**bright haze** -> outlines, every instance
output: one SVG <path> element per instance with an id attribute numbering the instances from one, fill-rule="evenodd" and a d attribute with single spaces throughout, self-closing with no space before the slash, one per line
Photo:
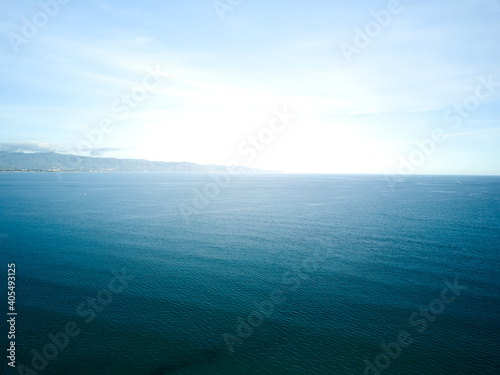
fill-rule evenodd
<path id="1" fill-rule="evenodd" d="M 234 162 L 252 168 L 304 173 L 500 174 L 500 1 L 484 0 L 355 1 L 317 0 L 304 1 L 210 0 L 156 1 L 105 0 L 73 1 L 15 1 L 4 3 L 0 25 L 1 35 L 0 150 L 29 152 L 52 151 L 90 156 L 115 157 L 225 165 Z"/>

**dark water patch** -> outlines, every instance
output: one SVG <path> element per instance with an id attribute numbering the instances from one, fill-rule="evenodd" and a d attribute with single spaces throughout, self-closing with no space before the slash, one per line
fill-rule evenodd
<path id="1" fill-rule="evenodd" d="M 152 375 L 164 375 L 175 374 L 183 370 L 187 370 L 202 365 L 206 365 L 214 362 L 218 360 L 222 357 L 222 353 L 220 349 L 208 348 L 204 349 L 193 350 L 192 352 L 182 354 L 173 358 L 167 359 L 151 372 L 147 374 Z"/>

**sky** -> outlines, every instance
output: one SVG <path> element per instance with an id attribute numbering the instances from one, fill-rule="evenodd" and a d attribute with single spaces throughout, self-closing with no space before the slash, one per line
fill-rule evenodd
<path id="1" fill-rule="evenodd" d="M 53 151 L 88 156 L 113 157 L 226 165 L 230 164 L 295 173 L 488 174 L 500 175 L 500 0 L 423 0 L 357 1 L 317 0 L 301 1 L 223 0 L 143 1 L 119 0 L 59 0 L 23 1 L 4 0 L 0 22 L 0 150 L 22 152 Z"/>

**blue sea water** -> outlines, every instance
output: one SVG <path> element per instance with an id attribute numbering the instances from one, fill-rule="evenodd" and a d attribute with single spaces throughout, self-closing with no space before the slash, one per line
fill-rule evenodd
<path id="1" fill-rule="evenodd" d="M 462 176 L 410 176 L 394 184 L 383 176 L 254 174 L 233 177 L 228 186 L 214 191 L 212 175 L 153 173 L 0 173 L 0 262 L 3 275 L 2 310 L 7 311 L 7 263 L 16 263 L 16 370 L 2 363 L 4 374 L 104 375 L 239 374 L 396 374 L 413 375 L 500 374 L 500 177 Z M 206 201 L 200 193 L 209 185 L 213 196 Z M 73 337 L 65 332 L 69 322 L 72 328 Z"/>

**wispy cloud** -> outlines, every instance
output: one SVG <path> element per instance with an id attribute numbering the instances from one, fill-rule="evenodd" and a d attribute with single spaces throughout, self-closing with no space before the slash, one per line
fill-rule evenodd
<path id="1" fill-rule="evenodd" d="M 0 143 L 0 151 L 8 152 L 25 153 L 50 152 L 56 151 L 58 148 L 58 146 L 50 144 L 46 142 L 38 142 L 32 141 L 34 142 L 7 143 Z"/>

